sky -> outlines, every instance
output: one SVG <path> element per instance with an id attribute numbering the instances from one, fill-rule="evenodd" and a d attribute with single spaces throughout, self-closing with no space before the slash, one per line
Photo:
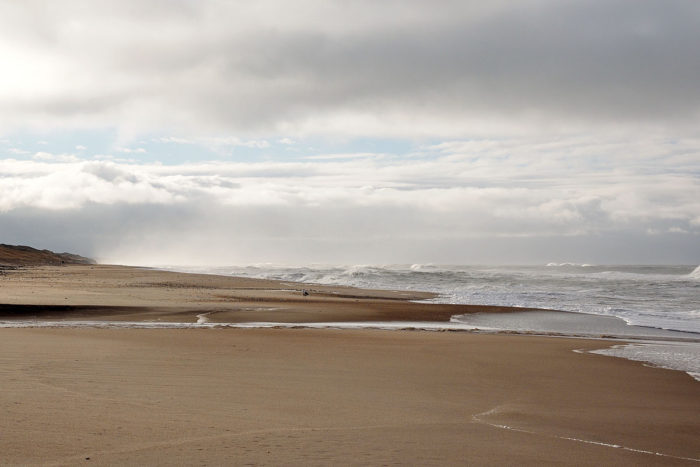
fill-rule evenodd
<path id="1" fill-rule="evenodd" d="M 695 0 L 346 1 L 336 0 L 255 1 L 173 0 L 0 1 L 0 242 L 79 253 L 112 263 L 152 265 L 335 264 L 545 264 L 551 262 L 660 264 L 700 264 L 700 4 Z"/>

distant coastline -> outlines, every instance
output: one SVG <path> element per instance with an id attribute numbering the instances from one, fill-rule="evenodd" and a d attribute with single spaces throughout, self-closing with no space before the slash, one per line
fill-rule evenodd
<path id="1" fill-rule="evenodd" d="M 50 265 L 73 264 L 97 264 L 94 259 L 85 257 L 72 253 L 58 253 L 45 249 L 41 250 L 25 245 L 16 245 L 0 244 L 0 267 L 5 266 L 29 266 Z"/>

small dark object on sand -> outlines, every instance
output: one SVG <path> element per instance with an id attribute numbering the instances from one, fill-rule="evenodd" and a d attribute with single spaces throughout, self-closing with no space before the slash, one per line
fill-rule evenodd
<path id="1" fill-rule="evenodd" d="M 305 289 L 302 290 L 302 295 L 304 296 L 308 296 L 309 294 L 309 292 Z"/>

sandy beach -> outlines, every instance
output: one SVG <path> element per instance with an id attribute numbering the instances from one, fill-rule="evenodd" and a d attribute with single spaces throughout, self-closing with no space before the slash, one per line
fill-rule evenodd
<path id="1" fill-rule="evenodd" d="M 288 323 L 358 321 L 448 321 L 452 315 L 471 312 L 507 312 L 513 309 L 505 307 L 466 305 L 441 305 L 410 302 L 435 297 L 432 293 L 370 290 L 347 287 L 312 285 L 278 281 L 197 274 L 186 274 L 143 268 L 103 265 L 68 265 L 64 266 L 42 266 L 9 271 L 1 277 L 2 297 L 0 301 L 0 318 L 20 316 L 63 319 L 78 318 L 105 320 L 196 322 L 197 316 L 206 313 L 211 322 L 279 321 Z"/>
<path id="2" fill-rule="evenodd" d="M 648 367 L 628 360 L 578 352 L 610 346 L 611 341 L 445 332 L 309 329 L 184 329 L 0 328 L 0 352 L 3 390 L 0 394 L 0 465 L 115 465 L 460 465 L 698 465 L 700 455 L 700 385 L 685 373 Z M 202 313 L 222 322 L 265 321 L 299 322 L 365 320 L 448 320 L 450 315 L 472 311 L 505 311 L 497 308 L 412 303 L 405 300 L 430 297 L 426 294 L 308 286 L 309 296 L 301 295 L 301 284 L 173 273 L 136 268 L 85 265 L 11 270 L 0 276 L 0 312 L 3 320 L 31 318 L 195 322 Z"/>
<path id="3" fill-rule="evenodd" d="M 515 466 L 700 466 L 700 0 L 656 1 L 525 0 L 515 1 L 184 0 L 16 1 L 0 1 L 0 455 L 0 466 Z"/>

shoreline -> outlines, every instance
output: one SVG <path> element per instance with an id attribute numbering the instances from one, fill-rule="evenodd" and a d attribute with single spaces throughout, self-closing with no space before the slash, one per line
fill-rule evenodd
<path id="1" fill-rule="evenodd" d="M 195 323 L 137 321 L 72 321 L 68 320 L 54 321 L 0 321 L 0 329 L 74 329 L 78 328 L 109 329 L 289 329 L 341 330 L 350 331 L 437 332 L 462 333 L 532 337 L 593 340 L 609 345 L 590 352 L 637 362 L 651 367 L 683 372 L 700 383 L 700 365 L 692 362 L 697 360 L 697 348 L 688 350 L 685 346 L 700 344 L 700 338 L 659 337 L 638 335 L 600 335 L 571 332 L 567 333 L 521 330 L 486 329 L 456 326 L 452 327 L 446 322 L 380 322 L 376 321 L 358 322 L 332 322 L 328 323 L 312 322 L 294 323 L 272 322 L 245 322 L 239 323 L 207 322 L 200 319 Z M 679 350 L 691 354 L 687 356 L 685 362 L 677 363 L 669 355 L 677 357 Z M 644 351 L 654 345 L 654 352 Z"/>
<path id="2" fill-rule="evenodd" d="M 503 313 L 535 309 L 482 305 L 459 305 L 428 303 L 423 301 L 437 296 L 433 293 L 423 292 L 362 289 L 352 287 L 315 285 L 282 281 L 224 276 L 211 274 L 182 273 L 128 266 L 102 265 L 72 265 L 68 266 L 40 266 L 10 271 L 2 276 L 3 296 L 0 300 L 0 317 L 11 317 L 20 314 L 48 318 L 94 317 L 121 320 L 137 317 L 142 320 L 155 320 L 181 322 L 196 322 L 198 314 L 211 313 L 213 322 L 227 322 L 274 321 L 281 316 L 289 323 L 361 321 L 449 321 L 452 316 L 467 313 Z M 304 296 L 304 289 L 310 295 Z"/>
<path id="3" fill-rule="evenodd" d="M 428 265 L 311 265 L 306 267 L 296 266 L 255 265 L 251 266 L 209 267 L 187 267 L 161 266 L 165 270 L 188 272 L 203 272 L 234 276 L 298 280 L 306 284 L 336 284 L 392 290 L 422 290 L 440 294 L 427 302 L 515 306 L 608 316 L 612 315 L 625 320 L 629 325 L 692 332 L 700 335 L 700 327 L 689 311 L 695 309 L 698 298 L 692 271 L 695 267 L 674 265 L 664 267 L 634 266 L 599 266 L 590 268 L 529 266 Z M 654 294 L 657 286 L 662 288 Z"/>
<path id="4" fill-rule="evenodd" d="M 693 415 L 700 411 L 700 386 L 687 374 L 592 352 L 627 341 L 595 336 L 537 335 L 518 331 L 408 332 L 373 329 L 334 329 L 340 326 L 397 326 L 400 330 L 420 325 L 449 326 L 455 314 L 492 319 L 528 315 L 521 309 L 413 303 L 426 294 L 333 287 L 207 275 L 194 275 L 116 266 L 61 266 L 8 271 L 0 277 L 0 321 L 16 323 L 54 320 L 56 327 L 0 327 L 0 353 L 3 357 L 4 385 L 0 404 L 7 416 L 0 419 L 0 463 L 67 465 L 87 460 L 97 464 L 244 463 L 306 465 L 337 463 L 506 464 L 576 463 L 583 465 L 696 465 L 700 460 L 700 421 Z M 252 317 L 289 319 L 257 328 Z M 532 317 L 561 317 L 555 311 L 530 311 Z M 308 287 L 312 293 L 304 297 L 300 287 Z M 404 320 L 386 320 L 398 314 Z"/>
<path id="5" fill-rule="evenodd" d="M 673 343 L 699 342 L 700 335 L 686 331 L 675 331 L 632 325 L 616 317 L 552 310 L 481 305 L 454 305 L 430 302 L 439 295 L 428 292 L 380 290 L 186 272 L 142 267 L 92 264 L 87 265 L 37 266 L 13 267 L 2 276 L 3 293 L 0 297 L 0 327 L 82 327 L 159 328 L 198 327 L 376 329 L 464 332 L 599 339 L 631 346 L 644 342 L 667 345 L 667 354 L 674 352 Z M 630 359 L 687 373 L 697 380 L 700 368 L 690 357 L 679 363 L 671 361 L 672 355 L 660 355 L 658 350 L 646 359 L 638 352 Z M 609 355 L 628 359 L 628 351 L 615 344 L 609 350 Z"/>

